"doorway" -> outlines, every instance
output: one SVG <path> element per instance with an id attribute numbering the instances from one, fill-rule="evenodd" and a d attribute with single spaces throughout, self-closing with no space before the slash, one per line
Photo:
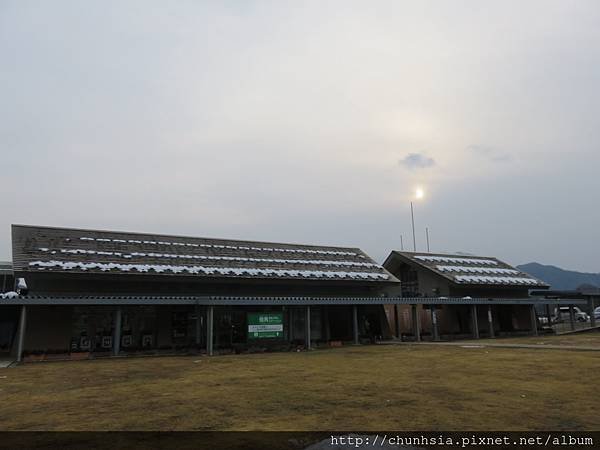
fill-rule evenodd
<path id="1" fill-rule="evenodd" d="M 19 314 L 19 306 L 0 306 L 0 357 L 5 357 L 10 356 L 13 344 L 15 339 L 18 326 Z"/>

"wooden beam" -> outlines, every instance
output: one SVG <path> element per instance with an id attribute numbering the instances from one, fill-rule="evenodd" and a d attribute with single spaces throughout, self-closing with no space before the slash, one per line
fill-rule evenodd
<path id="1" fill-rule="evenodd" d="M 538 333 L 537 320 L 537 316 L 536 312 L 535 305 L 531 305 L 530 307 L 531 317 L 531 322 L 532 334 L 537 337 Z"/>
<path id="2" fill-rule="evenodd" d="M 397 339 L 401 339 L 400 331 L 399 318 L 399 309 L 397 304 L 394 304 L 393 308 L 394 310 L 395 333 L 395 335 Z"/>
<path id="3" fill-rule="evenodd" d="M 122 319 L 122 309 L 120 306 L 115 309 L 114 327 L 113 338 L 113 356 L 117 356 L 120 352 L 121 337 Z"/>
<path id="4" fill-rule="evenodd" d="M 17 346 L 17 363 L 22 361 L 24 346 L 25 334 L 26 328 L 27 308 L 24 304 L 21 308 L 21 312 L 19 322 L 19 326 Z"/>
<path id="5" fill-rule="evenodd" d="M 435 342 L 439 340 L 439 333 L 437 319 L 437 315 L 436 310 L 434 305 L 430 305 L 431 311 L 431 318 L 432 334 L 432 338 Z"/>
<path id="6" fill-rule="evenodd" d="M 200 307 L 199 305 L 195 305 L 195 313 L 196 317 L 195 324 L 195 343 L 198 349 L 200 348 L 201 342 L 201 316 Z"/>
<path id="7" fill-rule="evenodd" d="M 329 311 L 328 306 L 322 306 L 321 309 L 322 310 L 325 332 L 325 339 L 326 341 L 330 341 L 331 337 L 331 331 L 329 319 Z"/>
<path id="8" fill-rule="evenodd" d="M 550 328 L 552 320 L 551 308 L 549 304 L 547 304 L 546 303 L 545 308 L 547 319 L 547 324 Z"/>
<path id="9" fill-rule="evenodd" d="M 353 305 L 353 310 L 352 308 L 353 314 L 353 340 L 355 345 L 357 345 L 360 343 L 359 339 L 358 320 L 358 316 L 357 305 Z"/>
<path id="10" fill-rule="evenodd" d="M 214 310 L 214 306 L 207 306 L 207 316 L 206 320 L 207 328 L 207 343 L 206 341 L 207 349 L 207 355 L 212 356 L 214 351 L 213 346 L 213 326 Z"/>
<path id="11" fill-rule="evenodd" d="M 570 327 L 573 332 L 575 329 L 575 318 L 574 309 L 572 305 L 570 305 L 569 308 L 569 313 Z"/>
<path id="12" fill-rule="evenodd" d="M 306 313 L 305 324 L 306 328 L 305 339 L 305 346 L 307 350 L 311 350 L 311 310 L 310 305 L 306 305 Z"/>
<path id="13" fill-rule="evenodd" d="M 418 311 L 418 308 L 416 304 L 412 304 L 412 315 L 413 329 L 414 337 L 416 342 L 420 342 L 421 340 L 420 327 L 420 319 Z"/>
<path id="14" fill-rule="evenodd" d="M 491 338 L 495 338 L 495 333 L 494 329 L 493 316 L 492 305 L 488 305 L 488 312 L 487 310 L 488 317 L 489 331 L 489 335 Z"/>
<path id="15" fill-rule="evenodd" d="M 472 330 L 474 340 L 475 339 L 479 339 L 480 337 L 478 322 L 477 311 L 477 305 L 473 304 L 471 307 Z"/>

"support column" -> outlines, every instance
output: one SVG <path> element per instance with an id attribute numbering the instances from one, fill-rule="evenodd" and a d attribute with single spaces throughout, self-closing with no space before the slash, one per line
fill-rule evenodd
<path id="1" fill-rule="evenodd" d="M 294 339 L 294 307 L 290 306 L 288 310 L 289 321 L 288 334 L 288 338 L 291 343 Z"/>
<path id="2" fill-rule="evenodd" d="M 394 304 L 394 316 L 395 330 L 395 334 L 396 338 L 400 340 L 401 339 L 400 332 L 399 318 L 398 305 L 396 304 Z"/>
<path id="3" fill-rule="evenodd" d="M 353 305 L 353 311 L 352 309 L 353 315 L 353 341 L 356 346 L 360 343 L 359 340 L 358 319 L 358 316 L 357 305 Z"/>
<path id="4" fill-rule="evenodd" d="M 475 339 L 479 339 L 480 337 L 478 324 L 477 309 L 477 305 L 472 303 L 471 308 L 471 312 L 472 328 L 473 338 Z"/>
<path id="5" fill-rule="evenodd" d="M 206 320 L 207 328 L 207 340 L 206 344 L 207 348 L 207 355 L 212 356 L 213 354 L 213 326 L 214 310 L 214 306 L 210 305 L 207 308 L 207 316 Z"/>
<path id="6" fill-rule="evenodd" d="M 200 309 L 199 305 L 195 305 L 195 313 L 196 317 L 195 326 L 195 343 L 198 349 L 200 347 L 201 341 L 201 316 Z"/>
<path id="7" fill-rule="evenodd" d="M 595 307 L 595 298 L 593 297 L 591 297 L 589 301 L 590 317 L 590 325 L 591 327 L 595 327 L 596 325 L 596 321 L 594 313 Z"/>
<path id="8" fill-rule="evenodd" d="M 120 352 L 121 339 L 122 317 L 122 309 L 120 306 L 116 308 L 115 315 L 114 323 L 113 344 L 113 356 L 118 356 Z"/>
<path id="9" fill-rule="evenodd" d="M 439 340 L 439 334 L 437 320 L 437 314 L 435 309 L 435 305 L 431 304 L 433 305 L 430 305 L 431 313 L 432 333 L 432 338 L 435 342 Z"/>
<path id="10" fill-rule="evenodd" d="M 305 339 L 306 340 L 305 345 L 306 349 L 309 350 L 311 349 L 311 310 L 309 305 L 307 305 L 306 308 L 306 313 L 305 324 L 306 328 Z"/>
<path id="11" fill-rule="evenodd" d="M 326 305 L 322 307 L 324 324 L 325 330 L 325 339 L 328 343 L 329 342 L 331 338 L 331 334 L 329 318 L 329 314 L 328 305 L 327 307 Z"/>
<path id="12" fill-rule="evenodd" d="M 532 333 L 535 337 L 536 336 L 538 335 L 537 318 L 536 312 L 535 305 L 531 305 L 530 309 L 531 315 L 531 323 Z"/>
<path id="13" fill-rule="evenodd" d="M 575 329 L 575 317 L 574 310 L 572 305 L 570 305 L 569 308 L 569 313 L 570 327 L 573 332 Z"/>
<path id="14" fill-rule="evenodd" d="M 23 354 L 26 325 L 27 307 L 24 305 L 22 305 L 19 323 L 18 339 L 17 346 L 17 362 L 21 362 Z"/>
<path id="15" fill-rule="evenodd" d="M 551 308 L 549 304 L 546 304 L 545 307 L 547 320 L 547 324 L 550 328 L 552 320 L 551 315 Z"/>
<path id="16" fill-rule="evenodd" d="M 418 312 L 418 307 L 415 303 L 415 305 L 411 305 L 412 311 L 412 315 L 413 329 L 414 337 L 416 342 L 420 342 L 421 341 L 419 313 Z"/>
<path id="17" fill-rule="evenodd" d="M 492 309 L 492 305 L 488 305 L 488 310 L 487 315 L 488 313 L 489 334 L 491 338 L 495 338 L 495 334 L 494 327 Z"/>

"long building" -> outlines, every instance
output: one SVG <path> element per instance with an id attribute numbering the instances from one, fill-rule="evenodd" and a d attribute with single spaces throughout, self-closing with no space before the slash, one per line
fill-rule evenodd
<path id="1" fill-rule="evenodd" d="M 366 339 L 390 335 L 383 307 L 386 298 L 398 298 L 401 284 L 395 277 L 358 248 L 288 244 L 20 225 L 12 225 L 13 275 L 21 287 L 18 301 L 5 300 L 2 304 L 2 316 L 7 318 L 4 328 L 13 332 L 10 348 L 27 359 L 99 356 L 103 355 L 189 351 L 252 351 L 270 347 L 281 348 L 306 347 Z M 19 320 L 25 323 L 22 339 L 15 331 Z"/>
<path id="2" fill-rule="evenodd" d="M 531 316 L 531 309 L 529 305 L 516 303 L 517 299 L 528 299 L 530 289 L 549 289 L 547 284 L 494 257 L 488 257 L 454 254 L 440 254 L 393 251 L 382 265 L 401 281 L 402 296 L 416 298 L 434 297 L 439 299 L 458 298 L 467 300 L 464 304 L 451 304 L 421 305 L 415 313 L 411 311 L 408 305 L 387 307 L 387 314 L 391 327 L 401 334 L 414 335 L 415 321 L 419 322 L 419 328 L 429 334 L 434 334 L 433 322 L 436 321 L 438 337 L 453 338 L 486 336 L 491 337 L 522 332 L 531 332 L 536 325 Z M 468 301 L 475 298 L 491 300 L 489 304 L 480 306 Z M 503 304 L 501 300 L 516 300 L 514 304 Z"/>
<path id="3" fill-rule="evenodd" d="M 586 300 L 531 297 L 528 292 L 548 289 L 544 283 L 495 258 L 486 257 L 393 251 L 381 266 L 358 248 L 276 243 L 22 225 L 12 225 L 12 264 L 0 265 L 4 293 L 0 295 L 0 357 L 21 360 L 92 358 L 104 356 L 147 354 L 252 352 L 256 351 L 302 349 L 360 343 L 393 338 L 405 340 L 466 338 L 538 332 L 536 306 L 586 304 Z"/>

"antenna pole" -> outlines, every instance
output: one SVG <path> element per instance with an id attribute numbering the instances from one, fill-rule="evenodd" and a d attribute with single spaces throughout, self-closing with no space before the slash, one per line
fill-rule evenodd
<path id="1" fill-rule="evenodd" d="M 412 232 L 413 236 L 413 247 L 415 253 L 416 251 L 416 242 L 415 231 L 414 218 L 413 203 L 411 200 L 410 204 L 411 210 Z"/>
<path id="2" fill-rule="evenodd" d="M 430 247 L 429 238 L 429 234 L 428 227 L 426 227 L 426 234 L 427 248 L 427 252 L 430 253 Z"/>
<path id="3" fill-rule="evenodd" d="M 403 237 L 401 234 L 400 237 L 401 251 L 405 250 L 404 249 L 403 244 Z"/>

